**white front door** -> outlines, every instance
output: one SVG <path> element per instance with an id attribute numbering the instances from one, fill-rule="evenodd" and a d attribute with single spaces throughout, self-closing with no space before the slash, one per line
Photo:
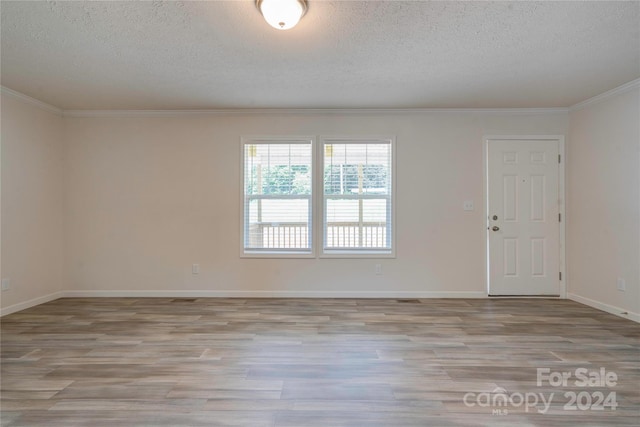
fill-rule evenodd
<path id="1" fill-rule="evenodd" d="M 488 177 L 487 199 L 488 215 L 488 242 L 489 294 L 493 296 L 520 295 L 537 295 L 560 296 L 560 283 L 559 168 L 559 140 L 539 139 L 488 139 L 487 165 Z"/>

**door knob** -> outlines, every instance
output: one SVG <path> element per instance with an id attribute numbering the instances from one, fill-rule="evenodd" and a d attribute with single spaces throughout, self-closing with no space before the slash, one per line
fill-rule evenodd
<path id="1" fill-rule="evenodd" d="M 494 231 L 499 231 L 500 228 L 497 226 L 493 226 L 492 229 Z"/>

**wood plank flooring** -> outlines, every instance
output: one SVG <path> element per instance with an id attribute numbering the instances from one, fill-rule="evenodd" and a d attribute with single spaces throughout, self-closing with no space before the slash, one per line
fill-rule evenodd
<path id="1" fill-rule="evenodd" d="M 58 300 L 1 318 L 1 426 L 248 426 L 252 427 L 409 426 L 640 426 L 640 325 L 568 300 L 521 299 L 358 300 L 354 299 L 261 299 L 78 298 Z M 547 380 L 537 386 L 537 368 L 549 368 L 550 372 L 571 372 L 584 367 L 590 373 L 604 369 L 617 375 L 616 386 L 577 387 L 573 376 L 566 386 L 553 387 Z M 583 393 L 582 407 L 598 393 L 616 392 L 617 408 L 565 410 L 566 392 Z M 546 413 L 537 412 L 543 405 L 528 408 L 516 405 L 528 393 L 554 398 Z M 505 405 L 481 405 L 482 398 L 502 393 L 513 400 Z"/>

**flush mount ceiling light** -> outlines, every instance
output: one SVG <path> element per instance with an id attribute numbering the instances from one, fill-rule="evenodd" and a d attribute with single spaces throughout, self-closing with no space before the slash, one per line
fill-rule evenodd
<path id="1" fill-rule="evenodd" d="M 256 0 L 256 5 L 269 25 L 280 30 L 287 30 L 294 27 L 305 13 L 307 8 L 306 0 Z"/>

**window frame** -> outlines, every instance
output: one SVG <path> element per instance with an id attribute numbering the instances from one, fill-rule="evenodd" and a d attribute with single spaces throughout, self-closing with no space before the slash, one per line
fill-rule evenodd
<path id="1" fill-rule="evenodd" d="M 270 135 L 250 135 L 240 137 L 240 184 L 240 258 L 316 258 L 317 235 L 316 224 L 316 168 L 316 136 L 300 135 L 288 135 L 284 136 Z M 310 244 L 308 249 L 297 250 L 293 249 L 256 249 L 246 248 L 246 200 L 245 189 L 246 181 L 245 160 L 246 146 L 264 144 L 297 144 L 310 144 L 311 158 L 310 164 L 311 170 L 311 193 L 309 197 L 309 219 L 308 223 Z M 264 197 L 277 199 L 279 197 Z M 289 196 L 282 199 L 293 198 Z"/>
<path id="2" fill-rule="evenodd" d="M 316 241 L 319 246 L 319 258 L 396 258 L 396 159 L 396 137 L 389 135 L 320 135 L 318 145 L 318 161 L 320 173 L 316 174 L 318 182 L 317 184 L 319 201 L 317 218 L 319 219 L 317 230 L 318 237 Z M 389 200 L 391 207 L 390 219 L 391 223 L 386 232 L 391 234 L 390 241 L 391 249 L 365 249 L 359 248 L 325 249 L 326 215 L 326 201 L 324 183 L 325 157 L 325 146 L 335 144 L 374 144 L 376 143 L 390 144 L 391 159 L 390 163 L 391 171 L 391 193 Z"/>

